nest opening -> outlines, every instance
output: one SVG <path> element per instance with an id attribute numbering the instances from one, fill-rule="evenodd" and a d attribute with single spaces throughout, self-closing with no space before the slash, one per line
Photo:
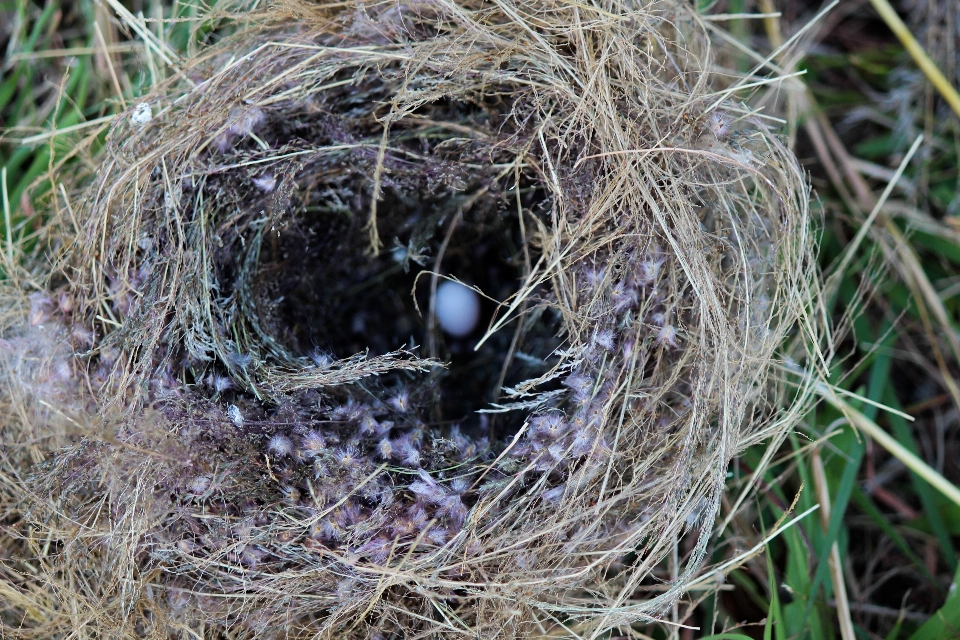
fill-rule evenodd
<path id="1" fill-rule="evenodd" d="M 262 230 L 262 238 L 246 248 L 242 263 L 256 262 L 250 288 L 253 309 L 262 327 L 292 354 L 320 368 L 359 354 L 376 358 L 402 349 L 419 357 L 436 359 L 446 364 L 428 373 L 421 397 L 415 398 L 430 425 L 456 424 L 478 435 L 489 430 L 492 417 L 476 414 L 500 397 L 501 389 L 541 375 L 551 366 L 548 361 L 560 344 L 561 317 L 547 308 L 493 333 L 477 347 L 502 302 L 517 292 L 530 266 L 531 250 L 517 213 L 517 204 L 530 213 L 550 203 L 542 188 L 532 184 L 511 185 L 483 175 L 470 181 L 431 188 L 399 182 L 384 190 L 378 202 L 378 234 L 389 242 L 387 251 L 370 252 L 367 216 L 371 201 L 369 176 L 356 169 L 332 186 L 308 170 L 298 177 L 290 222 Z M 480 321 L 470 333 L 461 337 L 444 332 L 436 322 L 431 293 L 449 277 L 480 290 Z M 522 411 L 492 416 L 498 438 L 515 434 L 526 417 Z M 398 389 L 419 375 L 401 371 L 382 374 L 378 387 Z M 453 175 L 468 175 L 465 168 L 454 165 Z"/>

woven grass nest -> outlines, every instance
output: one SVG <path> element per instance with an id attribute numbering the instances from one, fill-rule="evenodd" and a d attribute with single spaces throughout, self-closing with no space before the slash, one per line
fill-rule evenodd
<path id="1" fill-rule="evenodd" d="M 753 442 L 782 437 L 795 414 L 773 368 L 778 348 L 803 314 L 814 274 L 807 185 L 797 162 L 760 115 L 734 100 L 726 89 L 752 80 L 715 67 L 708 30 L 686 3 L 411 0 L 395 3 L 282 3 L 247 18 L 250 28 L 207 50 L 115 123 L 85 195 L 50 241 L 56 264 L 5 289 L 4 370 L 6 501 L 17 522 L 4 533 L 7 556 L 34 558 L 38 576 L 3 563 L 4 622 L 17 636 L 53 638 L 75 632 L 107 637 L 589 637 L 662 618 L 702 568 L 731 457 Z M 482 322 L 467 336 L 446 334 L 435 319 L 436 289 L 451 279 L 477 290 Z M 686 549 L 668 576 L 664 559 L 676 548 Z"/>

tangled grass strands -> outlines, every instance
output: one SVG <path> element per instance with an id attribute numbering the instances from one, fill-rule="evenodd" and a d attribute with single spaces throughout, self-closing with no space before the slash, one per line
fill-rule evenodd
<path id="1" fill-rule="evenodd" d="M 33 299 L 9 295 L 24 313 L 5 324 L 4 339 L 38 354 L 30 368 L 5 355 L 4 400 L 16 415 L 3 428 L 15 454 L 4 463 L 23 472 L 9 498 L 26 530 L 18 554 L 38 558 L 37 579 L 3 569 L 3 586 L 30 597 L 9 600 L 4 616 L 20 616 L 21 637 L 54 637 L 87 628 L 111 637 L 225 636 L 373 638 L 395 636 L 534 637 L 574 625 L 583 638 L 659 619 L 701 573 L 730 459 L 751 442 L 783 439 L 805 401 L 776 371 L 777 349 L 809 312 L 816 285 L 807 184 L 794 156 L 750 109 L 730 103 L 708 110 L 728 81 L 711 72 L 712 44 L 698 16 L 681 4 L 415 1 L 382 5 L 283 3 L 249 15 L 249 28 L 202 53 L 146 98 L 114 126 L 77 218 L 81 227 Z M 445 334 L 434 320 L 436 282 L 442 275 L 475 287 L 487 322 L 465 336 Z M 665 575 L 664 564 L 682 541 L 688 554 Z M 49 432 L 43 448 L 29 443 L 39 428 Z M 70 585 L 69 609 L 53 606 Z M 57 415 L 77 415 L 69 429 Z"/>

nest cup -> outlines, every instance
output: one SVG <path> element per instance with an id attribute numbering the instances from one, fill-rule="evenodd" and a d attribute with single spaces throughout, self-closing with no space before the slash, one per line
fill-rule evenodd
<path id="1" fill-rule="evenodd" d="M 777 348 L 803 312 L 813 276 L 806 185 L 796 160 L 761 119 L 724 90 L 744 79 L 712 73 L 711 39 L 687 4 L 412 2 L 379 5 L 286 3 L 249 17 L 251 28 L 207 50 L 115 125 L 80 216 L 80 234 L 50 278 L 49 294 L 36 298 L 30 326 L 8 327 L 10 339 L 57 345 L 57 361 L 70 363 L 58 378 L 43 366 L 25 388 L 36 396 L 53 383 L 61 407 L 87 426 L 80 437 L 42 411 L 46 422 L 75 440 L 31 476 L 30 517 L 74 551 L 55 560 L 50 580 L 97 575 L 78 582 L 102 632 L 165 637 L 187 627 L 236 636 L 400 637 L 430 633 L 489 638 L 534 637 L 562 624 L 585 637 L 659 618 L 695 579 L 709 541 L 729 460 L 750 443 L 783 437 L 794 416 L 770 374 Z M 473 332 L 445 333 L 436 319 L 437 288 L 457 279 L 479 292 L 481 322 Z M 90 512 L 89 535 L 70 540 L 66 524 Z M 663 562 L 679 546 L 680 564 Z"/>

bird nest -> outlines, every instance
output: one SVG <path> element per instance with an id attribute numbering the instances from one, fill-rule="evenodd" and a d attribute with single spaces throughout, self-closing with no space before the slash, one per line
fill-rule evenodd
<path id="1" fill-rule="evenodd" d="M 756 113 L 729 98 L 748 78 L 716 73 L 707 29 L 687 3 L 672 0 L 653 4 L 414 0 L 373 5 L 286 3 L 249 17 L 250 28 L 210 48 L 115 123 L 62 252 L 40 293 L 7 296 L 30 320 L 6 322 L 4 402 L 18 410 L 5 426 L 11 465 L 32 466 L 11 496 L 30 531 L 15 552 L 42 558 L 43 577 L 9 579 L 32 598 L 2 605 L 24 634 L 51 637 L 87 626 L 112 637 L 529 637 L 572 629 L 585 636 L 660 618 L 697 575 L 709 541 L 728 464 L 745 446 L 789 429 L 782 388 L 770 376 L 776 350 L 803 312 L 812 275 L 807 186 L 796 160 Z M 482 321 L 472 330 L 446 331 L 437 318 L 439 288 L 454 280 L 473 291 Z M 688 552 L 662 571 L 681 540 Z"/>

